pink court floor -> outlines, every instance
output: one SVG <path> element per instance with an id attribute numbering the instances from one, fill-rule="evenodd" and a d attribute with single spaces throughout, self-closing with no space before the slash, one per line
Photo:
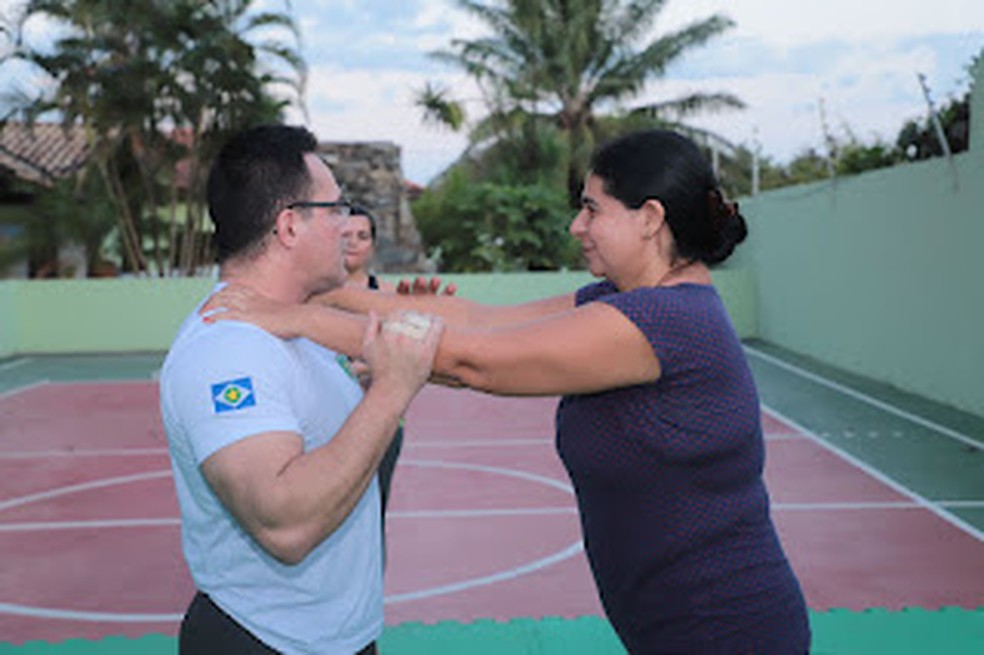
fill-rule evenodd
<path id="1" fill-rule="evenodd" d="M 193 590 L 180 552 L 180 525 L 153 381 L 36 385 L 0 395 L 0 585 L 0 635 L 8 642 L 174 633 Z M 552 445 L 554 399 L 495 398 L 467 391 L 427 387 L 407 415 L 405 447 L 396 473 L 387 530 L 386 623 L 494 618 L 599 615 L 601 611 L 583 552 L 572 489 Z M 984 551 L 978 536 L 799 427 L 765 409 L 767 476 L 777 526 L 812 609 L 984 606 Z"/>

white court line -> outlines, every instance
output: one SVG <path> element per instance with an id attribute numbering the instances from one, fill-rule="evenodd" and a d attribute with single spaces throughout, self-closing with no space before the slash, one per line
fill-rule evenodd
<path id="1" fill-rule="evenodd" d="M 984 443 L 951 429 L 901 409 L 843 385 L 825 378 L 746 345 L 745 349 L 752 354 L 790 372 L 837 391 L 902 418 L 937 432 L 968 445 L 979 448 L 984 447 Z"/>
<path id="2" fill-rule="evenodd" d="M 182 521 L 179 517 L 166 518 L 104 519 L 88 520 L 4 523 L 0 521 L 0 533 L 40 531 L 102 529 L 120 528 L 125 529 L 151 527 L 179 527 Z M 470 510 L 434 510 L 412 511 L 387 511 L 387 519 L 446 519 L 539 516 L 577 514 L 577 507 L 562 507 Z"/>
<path id="3" fill-rule="evenodd" d="M 80 492 L 134 482 L 163 478 L 171 476 L 171 469 L 150 472 L 104 479 L 57 488 L 46 491 L 13 498 L 0 502 L 0 511 L 40 501 Z"/>
<path id="4" fill-rule="evenodd" d="M 9 614 L 35 618 L 58 619 L 77 621 L 121 623 L 137 623 L 178 622 L 183 619 L 184 613 L 160 614 L 136 614 L 96 612 L 37 607 L 5 603 L 0 603 L 0 614 Z"/>
<path id="5" fill-rule="evenodd" d="M 782 511 L 814 511 L 837 510 L 900 509 L 923 509 L 922 505 L 913 501 L 886 501 L 884 502 L 852 502 L 830 503 L 774 503 L 770 505 L 771 509 Z M 984 501 L 936 501 L 936 506 L 962 508 L 984 508 Z"/>
<path id="6" fill-rule="evenodd" d="M 984 541 L 984 533 L 927 499 L 845 451 L 819 437 L 811 431 L 777 411 L 766 406 L 767 411 L 799 430 L 816 444 L 823 448 L 828 450 L 867 474 L 924 508 L 973 537 L 979 541 Z"/>
<path id="7" fill-rule="evenodd" d="M 0 394 L 0 401 L 5 400 L 15 395 L 42 387 L 46 385 L 51 384 L 51 380 L 47 379 L 41 379 L 24 386 L 9 390 Z"/>
<path id="8" fill-rule="evenodd" d="M 572 486 L 547 476 L 514 469 L 492 466 L 488 466 L 468 463 L 446 462 L 438 460 L 408 460 L 403 463 L 412 466 L 418 466 L 422 468 L 431 468 L 478 471 L 506 476 L 534 482 L 563 491 L 573 496 L 574 491 Z"/>
<path id="9" fill-rule="evenodd" d="M 103 519 L 79 521 L 0 523 L 0 533 L 66 530 L 160 527 L 180 527 L 181 518 L 167 518 L 113 519 Z M 565 507 L 524 508 L 514 509 L 394 511 L 387 513 L 387 519 L 444 519 L 570 515 L 578 513 L 577 507 Z M 909 509 L 923 509 L 923 505 L 913 501 L 888 501 L 884 502 L 792 503 L 771 503 L 772 511 L 835 511 Z M 984 508 L 984 501 L 939 501 L 937 505 L 950 508 L 966 508 L 975 509 Z"/>
<path id="10" fill-rule="evenodd" d="M 494 574 L 414 592 L 389 595 L 384 598 L 384 604 L 393 604 L 422 599 L 452 593 L 499 582 L 514 579 L 561 562 L 583 551 L 583 545 L 580 540 L 562 550 L 530 563 Z"/>
<path id="11" fill-rule="evenodd" d="M 764 433 L 763 438 L 767 441 L 799 440 L 804 438 L 802 435 L 793 433 L 776 433 L 772 434 Z"/>
<path id="12" fill-rule="evenodd" d="M 144 385 L 156 382 L 151 378 L 110 378 L 96 379 L 89 378 L 85 379 L 59 379 L 52 384 L 78 386 L 93 386 L 110 384 L 115 385 Z"/>
<path id="13" fill-rule="evenodd" d="M 491 439 L 461 440 L 442 440 L 420 441 L 405 440 L 404 447 L 409 449 L 418 448 L 435 448 L 458 447 L 468 448 L 477 447 L 516 446 L 534 446 L 551 445 L 554 443 L 553 439 L 539 439 Z"/>
<path id="14" fill-rule="evenodd" d="M 583 544 L 579 539 L 557 551 L 539 559 L 488 575 L 462 580 L 452 583 L 385 597 L 384 604 L 395 604 L 458 592 L 517 578 L 562 562 L 582 552 Z M 182 614 L 142 614 L 82 611 L 59 608 L 48 608 L 0 602 L 0 614 L 8 614 L 44 618 L 99 622 L 172 622 L 181 620 Z M 402 460 L 404 465 L 441 469 L 460 469 L 486 472 L 534 482 L 573 494 L 571 486 L 549 477 L 514 469 L 439 461 L 424 461 Z M 73 485 L 9 500 L 0 504 L 0 511 L 7 508 L 85 490 L 168 476 L 171 471 L 156 471 L 149 473 L 105 479 L 78 485 Z M 35 528 L 60 529 L 101 526 L 116 527 L 139 527 L 140 523 L 158 525 L 179 525 L 178 519 L 136 519 L 77 522 L 72 526 L 52 522 L 34 524 Z M 503 515 L 512 514 L 534 514 L 539 510 L 541 514 L 567 514 L 577 512 L 574 508 L 522 508 L 502 511 Z M 9 531 L 31 529 L 25 524 L 8 523 Z M 471 510 L 467 514 L 490 515 L 489 510 Z"/>
<path id="15" fill-rule="evenodd" d="M 23 386 L 0 393 L 0 401 L 4 400 L 17 394 L 38 388 L 47 385 L 73 385 L 86 386 L 104 384 L 145 384 L 152 383 L 154 380 L 146 379 L 116 379 L 94 380 L 61 380 L 53 381 L 48 378 L 44 378 Z"/>
<path id="16" fill-rule="evenodd" d="M 417 600 L 464 591 L 487 585 L 518 578 L 528 574 L 557 564 L 578 554 L 583 551 L 583 542 L 579 539 L 564 548 L 545 557 L 489 575 L 462 580 L 458 582 L 385 597 L 384 604 L 388 605 Z M 491 473 L 538 483 L 551 488 L 561 490 L 573 496 L 574 491 L 570 485 L 550 477 L 513 469 L 498 467 L 430 460 L 405 460 L 404 464 L 426 468 L 470 470 Z M 565 507 L 562 512 L 568 513 Z"/>
<path id="17" fill-rule="evenodd" d="M 0 366 L 0 373 L 22 365 L 26 363 L 32 359 L 30 358 L 22 358 L 7 363 Z"/>
<path id="18" fill-rule="evenodd" d="M 124 528 L 162 527 L 181 526 L 180 518 L 163 518 L 159 519 L 118 519 L 75 521 L 48 522 L 0 523 L 0 533 L 7 532 L 17 532 L 63 530 Z"/>
<path id="19" fill-rule="evenodd" d="M 536 516 L 577 514 L 579 510 L 575 506 L 565 507 L 530 508 L 469 510 L 432 510 L 410 511 L 386 511 L 387 519 L 392 518 L 396 519 L 445 518 L 472 518 L 505 517 Z"/>
<path id="20" fill-rule="evenodd" d="M 168 448 L 122 448 L 118 449 L 89 449 L 24 451 L 0 452 L 0 460 L 9 459 L 47 459 L 57 457 L 91 457 L 126 456 L 168 455 Z"/>

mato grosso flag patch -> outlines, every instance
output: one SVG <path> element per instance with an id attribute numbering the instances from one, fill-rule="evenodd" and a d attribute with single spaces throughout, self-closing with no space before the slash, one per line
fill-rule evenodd
<path id="1" fill-rule="evenodd" d="M 211 385 L 212 396 L 215 413 L 235 411 L 257 405 L 251 379 L 246 377 Z"/>

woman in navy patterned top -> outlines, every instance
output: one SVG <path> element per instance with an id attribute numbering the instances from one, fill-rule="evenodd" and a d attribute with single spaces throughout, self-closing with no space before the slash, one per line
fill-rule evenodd
<path id="1" fill-rule="evenodd" d="M 591 273 L 605 279 L 567 295 L 514 306 L 486 306 L 460 298 L 335 291 L 318 304 L 283 306 L 236 288 L 223 291 L 207 308 L 226 307 L 225 317 L 252 321 L 286 337 L 304 336 L 356 355 L 362 338 L 371 339 L 378 326 L 347 313 L 421 311 L 441 317 L 446 325 L 434 369 L 444 381 L 500 394 L 563 395 L 557 414 L 557 446 L 576 490 L 587 555 L 607 615 L 630 654 L 806 654 L 810 638 L 804 599 L 774 530 L 762 475 L 764 450 L 757 392 L 737 335 L 711 282 L 709 267 L 725 260 L 746 236 L 746 225 L 735 204 L 725 202 L 707 160 L 690 140 L 665 130 L 629 134 L 596 152 L 582 192 L 582 205 L 569 230 L 580 242 Z"/>

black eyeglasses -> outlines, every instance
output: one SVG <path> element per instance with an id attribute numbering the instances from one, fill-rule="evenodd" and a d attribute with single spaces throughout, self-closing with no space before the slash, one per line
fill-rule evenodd
<path id="1" fill-rule="evenodd" d="M 298 201 L 287 205 L 285 209 L 320 208 L 327 208 L 332 209 L 335 214 L 342 216 L 347 216 L 351 214 L 352 206 L 348 200 L 339 200 L 337 201 Z"/>

